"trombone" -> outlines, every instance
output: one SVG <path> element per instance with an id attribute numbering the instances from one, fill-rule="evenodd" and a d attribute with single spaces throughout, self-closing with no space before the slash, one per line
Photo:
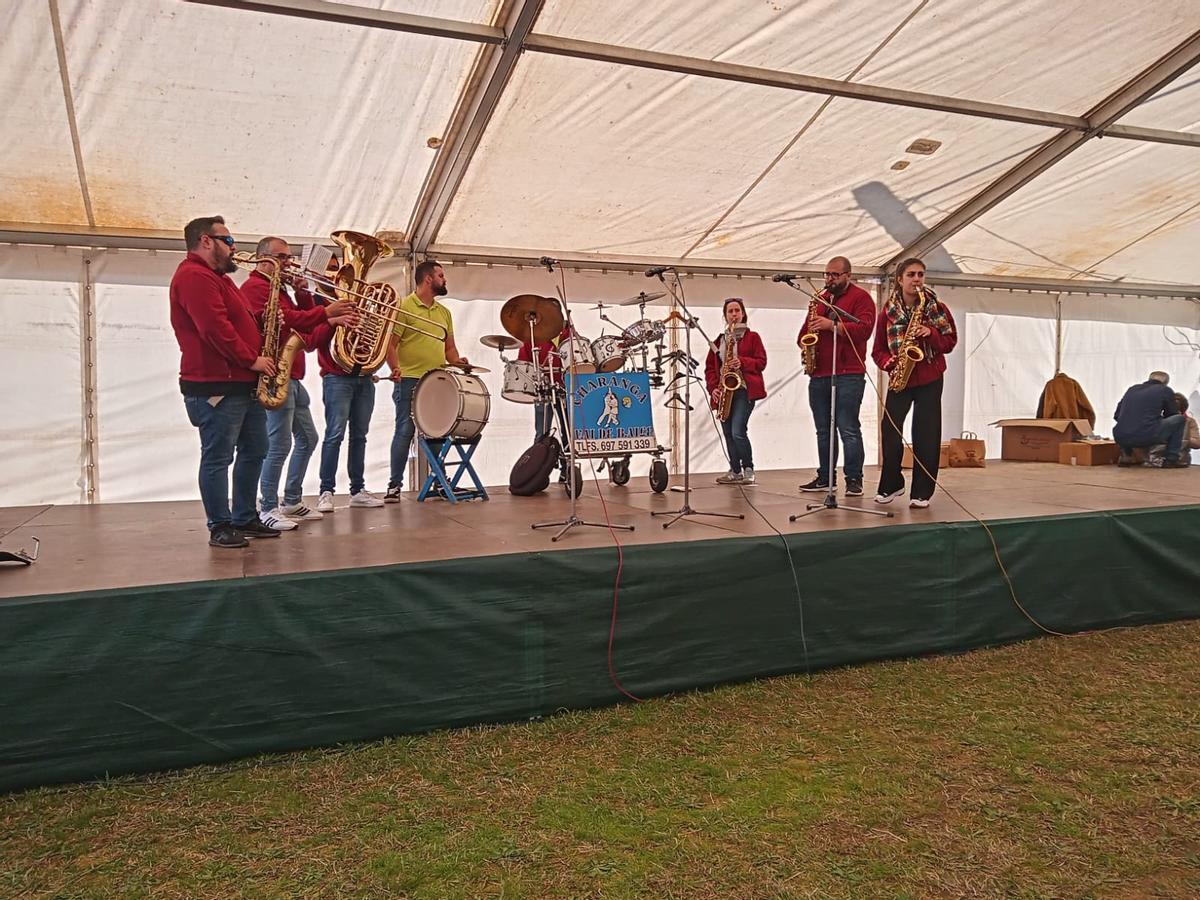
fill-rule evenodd
<path id="1" fill-rule="evenodd" d="M 380 289 L 388 286 L 383 282 L 364 282 L 351 277 L 331 279 L 324 275 L 302 267 L 298 263 L 292 262 L 283 265 L 283 277 L 300 278 L 313 283 L 318 288 L 323 287 L 333 291 L 338 298 L 354 299 L 360 317 L 373 320 L 394 321 L 394 316 L 401 315 L 436 329 L 437 333 L 406 322 L 399 324 L 424 335 L 443 342 L 449 334 L 445 326 L 435 320 L 400 308 L 400 299 L 395 296 L 394 291 L 385 292 Z M 390 293 L 391 297 L 384 297 L 385 293 Z"/>

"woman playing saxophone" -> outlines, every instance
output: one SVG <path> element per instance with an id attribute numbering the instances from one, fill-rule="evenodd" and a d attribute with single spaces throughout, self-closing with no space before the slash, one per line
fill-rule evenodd
<path id="1" fill-rule="evenodd" d="M 957 332 L 950 311 L 925 284 L 925 265 L 920 259 L 910 258 L 901 263 L 895 275 L 892 291 L 877 320 L 872 356 L 877 365 L 889 375 L 889 386 L 885 400 L 885 415 L 882 424 L 882 468 L 876 502 L 886 504 L 905 493 L 905 481 L 901 470 L 903 446 L 902 433 L 909 410 L 913 408 L 912 445 L 915 462 L 913 467 L 910 508 L 928 508 L 936 486 L 941 441 L 941 398 L 946 367 L 945 355 L 953 350 L 957 342 Z"/>
<path id="2" fill-rule="evenodd" d="M 757 401 L 767 397 L 762 373 L 768 360 L 760 335 L 748 329 L 744 302 L 739 298 L 731 298 L 724 301 L 724 319 L 726 330 L 710 350 L 706 362 L 706 382 L 714 411 L 729 410 L 721 422 L 730 463 L 730 472 L 715 479 L 719 484 L 754 484 L 755 478 L 751 441 L 748 436 L 748 421 Z"/>

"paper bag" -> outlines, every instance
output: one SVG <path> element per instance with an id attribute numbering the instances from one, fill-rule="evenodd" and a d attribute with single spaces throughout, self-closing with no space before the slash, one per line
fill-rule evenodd
<path id="1" fill-rule="evenodd" d="M 961 467 L 972 468 L 978 468 L 985 467 L 986 446 L 984 441 L 978 438 L 976 434 L 972 432 L 964 431 L 960 437 L 952 438 L 949 442 L 948 463 L 951 468 Z"/>

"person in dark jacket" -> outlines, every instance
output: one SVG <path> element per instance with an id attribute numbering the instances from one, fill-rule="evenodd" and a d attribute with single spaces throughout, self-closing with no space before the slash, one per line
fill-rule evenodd
<path id="1" fill-rule="evenodd" d="M 730 366 L 741 373 L 745 386 L 736 390 L 733 397 L 729 416 L 722 425 L 730 463 L 730 472 L 717 478 L 717 482 L 723 484 L 755 484 L 755 476 L 751 442 L 748 433 L 748 421 L 757 401 L 767 397 L 762 373 L 767 363 L 766 351 L 760 336 L 755 332 L 748 329 L 745 306 L 741 298 L 730 298 L 724 301 L 724 317 L 726 329 L 708 355 L 706 361 L 706 382 L 713 408 L 717 408 L 715 392 L 719 384 L 722 369 L 731 350 L 728 339 L 731 332 L 734 337 Z"/>
<path id="2" fill-rule="evenodd" d="M 1136 463 L 1132 452 L 1138 448 L 1148 448 L 1157 444 L 1165 444 L 1162 468 L 1187 468 L 1189 464 L 1181 459 L 1181 448 L 1187 424 L 1186 417 L 1180 413 L 1174 392 L 1168 387 L 1169 377 L 1165 372 L 1157 371 L 1151 373 L 1147 381 L 1130 387 L 1119 402 L 1114 413 L 1113 437 L 1120 449 L 1119 466 L 1131 466 Z"/>

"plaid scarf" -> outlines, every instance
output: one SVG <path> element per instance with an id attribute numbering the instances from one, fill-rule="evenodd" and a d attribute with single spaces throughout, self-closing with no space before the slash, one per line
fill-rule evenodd
<path id="1" fill-rule="evenodd" d="M 908 327 L 911 309 L 905 307 L 898 292 L 892 294 L 885 303 L 884 312 L 888 320 L 887 331 L 889 354 L 894 357 L 899 355 L 901 344 Z M 953 329 L 943 306 L 930 291 L 926 291 L 927 300 L 922 323 L 944 335 L 952 334 Z M 939 354 L 933 348 L 925 345 L 926 360 L 934 358 Z"/>

